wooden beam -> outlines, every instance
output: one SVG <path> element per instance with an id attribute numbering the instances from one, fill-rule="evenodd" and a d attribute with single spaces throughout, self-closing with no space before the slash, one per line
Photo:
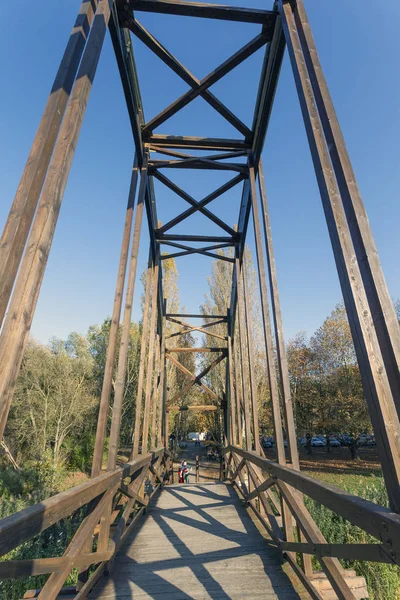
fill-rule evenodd
<path id="1" fill-rule="evenodd" d="M 176 411 L 184 412 L 189 411 L 200 411 L 198 412 L 205 411 L 212 412 L 218 410 L 218 407 L 214 405 L 170 405 L 168 406 L 167 407 L 167 412 Z"/>
<path id="2" fill-rule="evenodd" d="M 228 73 L 254 53 L 267 42 L 267 37 L 262 33 L 254 38 L 208 75 L 201 80 L 198 87 L 190 90 L 177 99 L 164 110 L 145 125 L 144 131 L 152 131 L 158 127 L 201 94 L 205 90 L 213 85 Z"/>
<path id="3" fill-rule="evenodd" d="M 0 328 L 5 314 L 36 208 L 68 102 L 79 65 L 92 24 L 97 6 L 97 0 L 83 0 L 75 22 L 48 99 L 27 161 L 0 241 Z"/>
<path id="4" fill-rule="evenodd" d="M 251 143 L 238 139 L 232 139 L 212 138 L 189 136 L 180 136 L 157 134 L 153 134 L 144 136 L 144 141 L 149 144 L 155 144 L 159 146 L 164 146 L 168 148 L 183 148 L 196 149 L 225 151 L 232 150 L 242 150 L 251 149 Z"/>
<path id="5" fill-rule="evenodd" d="M 180 335 L 182 333 L 187 333 L 193 331 L 198 331 L 205 334 L 223 340 L 221 341 L 226 341 L 226 336 L 222 336 L 218 334 L 212 332 L 206 331 L 206 328 L 217 324 L 213 322 L 208 324 L 203 325 L 203 327 L 199 327 L 193 326 L 183 321 L 180 321 L 172 317 L 169 317 L 168 320 L 183 326 L 187 328 L 187 331 L 179 332 L 177 334 L 173 334 L 168 337 L 172 337 L 176 335 Z"/>
<path id="6" fill-rule="evenodd" d="M 251 425 L 251 418 L 247 384 L 248 376 L 248 365 L 246 361 L 246 349 L 247 345 L 246 338 L 245 313 L 242 284 L 241 268 L 238 249 L 236 246 L 235 251 L 235 265 L 234 270 L 236 278 L 236 282 L 238 303 L 238 322 L 239 344 L 240 368 L 242 387 L 241 391 L 242 393 L 243 411 L 245 435 L 246 439 L 246 450 L 252 450 Z"/>
<path id="7" fill-rule="evenodd" d="M 116 352 L 116 348 L 117 342 L 124 287 L 132 226 L 134 207 L 138 176 L 138 168 L 137 157 L 135 155 L 125 221 L 117 279 L 111 323 L 107 348 L 106 358 L 100 404 L 97 424 L 95 445 L 93 455 L 91 476 L 96 477 L 101 471 L 108 414 Z"/>
<path id="8" fill-rule="evenodd" d="M 222 188 L 211 194 L 200 202 L 197 201 L 187 193 L 161 173 L 158 172 L 154 174 L 157 180 L 158 180 L 169 188 L 191 205 L 192 207 L 171 220 L 157 230 L 157 234 L 163 234 L 174 226 L 178 224 L 194 213 L 199 211 L 229 234 L 234 235 L 233 229 L 227 225 L 224 221 L 205 208 L 206 205 L 237 183 L 233 184 L 228 188 L 226 183 Z M 241 176 L 237 176 L 232 181 L 241 180 Z"/>
<path id="9" fill-rule="evenodd" d="M 326 540 L 313 520 L 311 516 L 303 504 L 299 503 L 286 484 L 278 480 L 277 483 L 292 513 L 309 543 L 316 543 L 325 544 Z M 340 599 L 347 600 L 357 600 L 345 580 L 343 569 L 337 558 L 319 556 L 319 561 L 329 580 L 334 590 Z"/>
<path id="10" fill-rule="evenodd" d="M 197 157 L 193 159 L 183 160 L 168 160 L 170 161 L 153 159 L 149 164 L 149 170 L 151 174 L 159 171 L 159 169 L 187 169 L 208 170 L 231 171 L 236 171 L 240 173 L 244 173 L 247 171 L 245 163 L 239 163 L 227 162 L 225 163 L 214 160 L 208 160 L 201 157 Z"/>
<path id="11" fill-rule="evenodd" d="M 142 166 L 144 152 L 142 139 L 141 128 L 144 123 L 142 102 L 138 85 L 136 69 L 134 59 L 130 33 L 129 31 L 120 27 L 117 8 L 114 3 L 109 24 L 109 30 L 125 98 L 126 105 L 129 117 L 137 155 L 139 168 Z"/>
<path id="12" fill-rule="evenodd" d="M 159 251 L 153 260 L 152 271 L 152 296 L 151 312 L 149 332 L 149 344 L 147 366 L 146 382 L 145 403 L 143 424 L 142 447 L 142 453 L 146 453 L 149 446 L 149 432 L 150 420 L 152 384 L 154 376 L 154 372 L 153 368 L 154 362 L 154 349 L 156 330 L 157 302 L 156 300 L 157 296 L 159 277 L 159 269 L 160 265 L 159 256 Z"/>
<path id="13" fill-rule="evenodd" d="M 272 477 L 268 478 L 264 482 L 259 485 L 248 495 L 247 500 L 249 501 L 255 498 L 257 498 L 260 493 L 265 491 L 271 487 L 276 484 L 276 479 Z"/>
<path id="14" fill-rule="evenodd" d="M 140 172 L 140 184 L 136 209 L 134 228 L 129 268 L 124 312 L 116 379 L 114 389 L 114 399 L 107 465 L 108 470 L 115 469 L 119 442 L 119 438 L 121 423 L 122 405 L 124 394 L 127 364 L 131 321 L 138 257 L 143 216 L 144 204 L 147 182 L 147 166 L 148 156 L 146 152 Z"/>
<path id="15" fill-rule="evenodd" d="M 197 235 L 171 234 L 161 234 L 157 233 L 157 239 L 161 244 L 165 241 L 171 241 L 202 242 L 217 242 L 235 244 L 237 241 L 236 237 L 211 236 Z"/>
<path id="16" fill-rule="evenodd" d="M 244 309 L 247 339 L 247 348 L 249 372 L 249 382 L 251 402 L 251 406 L 253 430 L 254 446 L 256 451 L 260 452 L 259 430 L 257 396 L 257 388 L 255 374 L 254 353 L 253 344 L 252 321 L 253 317 L 248 306 L 248 300 L 250 297 L 247 284 L 247 276 L 246 263 L 244 259 L 242 266 L 242 279 L 243 291 Z"/>
<path id="17" fill-rule="evenodd" d="M 260 158 L 258 173 L 259 186 L 262 208 L 261 216 L 263 224 L 264 238 L 266 249 L 268 273 L 271 295 L 271 305 L 274 324 L 275 336 L 275 341 L 280 379 L 281 390 L 288 443 L 289 456 L 294 468 L 299 470 L 299 461 L 293 411 L 293 407 L 290 388 L 289 376 L 285 345 L 279 295 L 275 260 L 273 248 L 271 226 L 269 214 L 262 162 Z M 253 200 L 256 204 L 253 208 L 253 219 L 259 220 L 257 199 L 255 190 Z M 260 227 L 256 227 L 257 231 Z"/>
<path id="18" fill-rule="evenodd" d="M 221 352 L 221 347 L 212 347 L 190 348 L 182 347 L 184 348 L 174 347 L 173 347 L 165 350 L 169 353 L 183 353 L 187 352 L 204 353 L 213 352 L 213 353 L 217 352 Z"/>
<path id="19" fill-rule="evenodd" d="M 179 369 L 184 373 L 194 380 L 196 379 L 196 376 L 194 375 L 176 359 L 170 354 L 166 352 L 166 358 L 167 358 Z M 208 394 L 215 399 L 218 400 L 218 396 L 207 386 L 203 383 L 199 382 L 200 387 Z"/>
<path id="20" fill-rule="evenodd" d="M 35 219 L 30 232 L 26 251 L 23 257 L 6 318 L 3 325 L 0 342 L 0 439 L 2 439 L 18 374 L 29 335 L 31 325 L 46 267 L 70 169 L 97 66 L 110 15 L 110 8 L 108 0 L 101 0 L 98 7 L 71 94 L 69 103 L 65 112 L 58 139 L 53 152 L 46 180 L 43 187 Z"/>
<path id="21" fill-rule="evenodd" d="M 256 104 L 252 128 L 254 132 L 252 151 L 254 156 L 254 163 L 257 170 L 270 118 L 281 67 L 285 49 L 285 37 L 282 30 L 281 21 L 278 16 L 274 25 L 274 29 L 271 43 L 267 46 Z"/>
<path id="22" fill-rule="evenodd" d="M 196 376 L 196 378 L 187 384 L 172 398 L 171 402 L 174 403 L 187 393 L 190 389 L 204 377 L 222 361 L 226 356 L 226 352 L 227 351 L 223 350 L 220 356 L 215 359 L 212 363 L 202 370 L 200 374 Z"/>
<path id="23" fill-rule="evenodd" d="M 324 557 L 332 557 L 347 560 L 367 561 L 393 564 L 393 560 L 387 549 L 380 544 L 358 543 L 341 543 L 343 544 L 320 543 L 288 542 L 284 541 L 279 544 L 282 551 L 289 551 Z"/>
<path id="24" fill-rule="evenodd" d="M 129 0 L 129 7 L 134 10 L 167 14 L 206 18 L 252 23 L 257 23 L 262 24 L 267 28 L 272 27 L 276 18 L 276 13 L 266 10 L 242 8 L 234 6 L 230 6 L 179 0 Z"/>
<path id="25" fill-rule="evenodd" d="M 299 1 L 294 12 L 295 20 L 318 109 L 341 196 L 360 269 L 365 284 L 365 288 L 387 372 L 398 414 L 400 414 L 400 325 L 387 286 L 363 201 L 357 185 L 355 176 L 325 78 L 321 66 L 304 6 L 303 1 Z"/>
<path id="26" fill-rule="evenodd" d="M 377 330 L 374 321 L 374 317 L 371 313 L 370 298 L 370 291 L 366 291 L 371 282 L 365 281 L 365 268 L 360 266 L 361 256 L 354 248 L 354 242 L 343 204 L 343 199 L 338 186 L 338 179 L 332 165 L 328 143 L 321 120 L 321 108 L 317 103 L 293 12 L 290 4 L 279 2 L 278 6 L 286 39 L 298 94 L 322 201 L 348 318 L 353 339 L 365 395 L 377 443 L 377 447 L 391 507 L 400 513 L 400 423 L 392 388 L 388 376 L 392 369 L 386 370 L 385 356 L 381 348 Z"/>
<path id="27" fill-rule="evenodd" d="M 226 322 L 227 317 L 222 315 L 201 314 L 197 314 L 175 313 L 168 313 L 167 312 L 166 317 L 174 317 L 181 318 L 179 317 L 188 318 L 193 318 L 210 319 L 214 319 L 225 320 Z"/>
<path id="28" fill-rule="evenodd" d="M 123 25 L 129 29 L 133 33 L 167 65 L 193 89 L 197 89 L 201 82 L 195 77 L 149 32 L 136 20 L 126 13 L 124 13 L 123 20 Z M 247 138 L 252 139 L 252 131 L 207 89 L 200 94 L 205 101 L 209 104 L 234 127 L 243 135 Z M 147 141 L 146 136 L 143 137 Z"/>
<path id="29" fill-rule="evenodd" d="M 247 459 L 251 463 L 256 465 L 270 476 L 274 476 L 278 480 L 296 489 L 325 506 L 378 539 L 386 547 L 396 555 L 392 558 L 400 565 L 400 516 L 389 509 L 351 494 L 335 486 L 317 480 L 291 468 L 259 456 L 253 452 L 249 452 L 237 446 L 229 446 L 227 450 Z"/>
<path id="30" fill-rule="evenodd" d="M 139 452 L 140 433 L 142 417 L 143 395 L 143 388 L 147 350 L 148 329 L 149 313 L 151 276 L 152 271 L 151 262 L 151 250 L 149 254 L 147 270 L 146 274 L 145 293 L 142 321 L 142 328 L 139 371 L 138 378 L 136 401 L 134 430 L 132 451 L 131 456 L 131 460 L 135 458 Z"/>

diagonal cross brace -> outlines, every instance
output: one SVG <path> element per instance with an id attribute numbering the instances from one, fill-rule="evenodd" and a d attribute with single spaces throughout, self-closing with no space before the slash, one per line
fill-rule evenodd
<path id="1" fill-rule="evenodd" d="M 212 213 L 203 207 L 205 206 L 232 188 L 244 179 L 244 174 L 239 174 L 233 178 L 199 202 L 195 200 L 191 196 L 160 172 L 154 173 L 154 177 L 173 191 L 192 206 L 192 208 L 186 210 L 168 222 L 162 227 L 157 230 L 157 233 L 162 234 L 196 212 L 199 211 L 233 236 L 237 236 L 237 233 Z"/>
<path id="2" fill-rule="evenodd" d="M 151 132 L 184 107 L 196 98 L 201 95 L 210 87 L 263 46 L 267 41 L 267 37 L 262 33 L 254 38 L 225 61 L 209 74 L 200 81 L 198 85 L 181 96 L 145 125 L 143 129 L 144 132 Z"/>
<path id="3" fill-rule="evenodd" d="M 123 18 L 123 26 L 127 27 L 149 48 L 166 64 L 192 88 L 196 89 L 201 85 L 201 81 L 193 75 L 153 36 L 136 20 L 130 14 L 125 14 Z M 206 88 L 200 95 L 222 116 L 241 133 L 248 139 L 252 139 L 252 131 Z"/>
<path id="4" fill-rule="evenodd" d="M 166 353 L 166 357 L 178 368 L 185 374 L 191 377 L 192 380 L 196 380 L 196 376 L 192 374 L 189 370 L 170 354 Z M 201 382 L 198 382 L 198 385 L 200 385 L 202 389 L 212 397 L 217 400 L 218 400 L 218 395 L 214 392 L 205 384 Z"/>
<path id="5" fill-rule="evenodd" d="M 222 354 L 218 357 L 209 365 L 198 375 L 197 375 L 195 379 L 190 382 L 177 394 L 171 399 L 171 404 L 174 404 L 180 398 L 185 394 L 196 384 L 214 368 L 226 357 L 227 353 L 225 349 L 223 349 Z"/>

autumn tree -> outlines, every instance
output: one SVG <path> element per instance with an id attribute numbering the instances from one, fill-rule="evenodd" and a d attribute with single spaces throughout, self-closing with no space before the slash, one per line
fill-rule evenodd
<path id="1" fill-rule="evenodd" d="M 89 420 L 93 422 L 97 401 L 93 376 L 93 360 L 91 356 L 88 343 L 84 336 L 72 333 L 66 341 L 54 338 L 46 346 L 31 340 L 28 345 L 18 380 L 13 404 L 7 428 L 7 434 L 12 440 L 12 445 L 25 460 L 38 460 L 49 457 L 55 468 L 59 468 L 68 457 L 67 438 L 72 434 L 78 438 Z"/>

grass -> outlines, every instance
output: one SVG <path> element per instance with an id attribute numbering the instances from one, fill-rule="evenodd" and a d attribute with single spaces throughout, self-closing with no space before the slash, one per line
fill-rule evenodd
<path id="1" fill-rule="evenodd" d="M 355 465 L 355 472 L 330 472 L 313 470 L 307 473 L 315 478 L 337 486 L 342 489 L 378 504 L 388 507 L 388 499 L 383 479 L 376 470 L 360 472 L 359 465 Z M 400 600 L 400 570 L 398 566 L 389 564 L 354 561 L 341 561 L 344 568 L 354 568 L 358 575 L 365 577 L 371 600 Z M 325 507 L 308 498 L 305 498 L 306 506 L 329 543 L 377 543 L 377 539 L 352 524 Z"/>

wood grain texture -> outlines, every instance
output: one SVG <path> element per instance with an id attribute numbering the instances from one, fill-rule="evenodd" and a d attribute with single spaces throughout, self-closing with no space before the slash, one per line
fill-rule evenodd
<path id="1" fill-rule="evenodd" d="M 123 600 L 132 599 L 226 599 L 294 599 L 299 597 L 282 569 L 278 552 L 268 544 L 255 526 L 232 487 L 223 483 L 211 484 L 196 484 L 169 486 L 162 491 L 139 529 L 122 544 L 111 578 L 101 578 L 90 595 L 90 599 L 117 598 Z"/>

